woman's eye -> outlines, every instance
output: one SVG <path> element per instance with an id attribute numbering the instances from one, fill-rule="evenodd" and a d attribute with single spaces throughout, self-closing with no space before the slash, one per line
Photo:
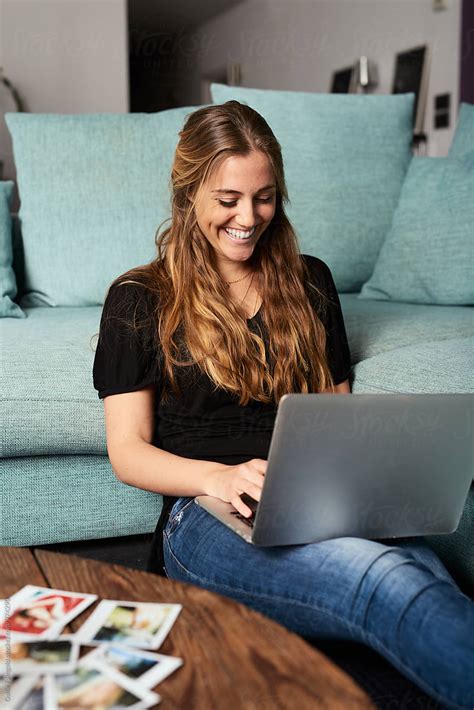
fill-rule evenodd
<path id="1" fill-rule="evenodd" d="M 219 200 L 219 204 L 225 207 L 232 207 L 236 205 L 236 201 L 227 202 L 225 201 Z"/>
<path id="2" fill-rule="evenodd" d="M 229 208 L 233 207 L 237 204 L 237 200 L 231 201 L 227 201 L 219 200 L 219 204 L 225 207 L 229 207 Z M 256 201 L 262 203 L 268 203 L 272 201 L 273 200 L 273 196 L 268 196 L 270 197 L 261 198 L 257 198 Z"/>

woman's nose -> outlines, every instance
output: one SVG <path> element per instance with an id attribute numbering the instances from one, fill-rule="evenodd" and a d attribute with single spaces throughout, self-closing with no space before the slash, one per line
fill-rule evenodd
<path id="1" fill-rule="evenodd" d="M 250 228 L 254 226 L 255 222 L 255 208 L 253 202 L 241 201 L 239 210 L 236 216 L 236 220 L 242 228 Z"/>

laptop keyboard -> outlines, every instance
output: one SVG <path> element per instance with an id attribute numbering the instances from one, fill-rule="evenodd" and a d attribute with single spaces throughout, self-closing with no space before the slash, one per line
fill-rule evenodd
<path id="1" fill-rule="evenodd" d="M 233 515 L 240 520 L 250 527 L 253 528 L 255 520 L 255 512 L 252 512 L 251 516 L 247 517 L 243 516 L 242 514 L 237 511 L 231 511 L 232 516 Z"/>

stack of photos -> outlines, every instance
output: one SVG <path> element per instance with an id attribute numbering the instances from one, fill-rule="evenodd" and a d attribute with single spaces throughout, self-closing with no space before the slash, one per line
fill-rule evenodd
<path id="1" fill-rule="evenodd" d="M 65 626 L 97 600 L 98 596 L 27 585 L 8 599 L 1 602 L 2 614 L 0 624 L 0 677 L 3 682 L 0 692 L 0 707 L 6 707 L 10 710 L 58 710 L 76 708 L 87 708 L 91 710 L 109 710 L 127 708 L 138 710 L 154 707 L 162 698 L 151 690 L 183 664 L 183 659 L 156 653 L 170 631 L 182 608 L 180 604 L 149 603 L 112 600 L 102 600 L 82 626 L 73 634 L 62 633 Z M 80 657 L 81 646 L 93 646 L 93 650 Z"/>

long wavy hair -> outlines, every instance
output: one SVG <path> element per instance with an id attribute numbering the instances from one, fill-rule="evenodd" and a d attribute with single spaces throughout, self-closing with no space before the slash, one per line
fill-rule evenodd
<path id="1" fill-rule="evenodd" d="M 161 397 L 166 402 L 172 389 L 178 398 L 181 393 L 176 377 L 177 368 L 198 367 L 215 385 L 239 397 L 239 404 L 246 405 L 251 399 L 277 405 L 284 393 L 333 391 L 334 383 L 327 363 L 325 328 L 310 301 L 307 286 L 321 308 L 325 307 L 325 296 L 310 280 L 309 272 L 300 254 L 297 237 L 284 209 L 288 201 L 281 147 L 265 119 L 251 107 L 232 100 L 223 104 L 202 107 L 187 116 L 175 153 L 171 176 L 171 224 L 160 233 L 165 222 L 159 226 L 155 238 L 158 255 L 151 263 L 134 268 L 119 277 L 112 284 L 138 283 L 144 286 L 154 305 L 149 315 L 153 322 L 134 323 L 132 327 L 148 329 L 152 326 L 163 375 Z M 231 156 L 246 156 L 252 151 L 259 151 L 266 155 L 273 170 L 276 184 L 276 209 L 273 219 L 257 243 L 249 263 L 261 273 L 261 320 L 268 339 L 267 353 L 262 335 L 251 332 L 245 318 L 229 297 L 227 287 L 217 268 L 213 248 L 198 227 L 193 205 L 200 189 L 212 176 L 225 159 Z"/>

